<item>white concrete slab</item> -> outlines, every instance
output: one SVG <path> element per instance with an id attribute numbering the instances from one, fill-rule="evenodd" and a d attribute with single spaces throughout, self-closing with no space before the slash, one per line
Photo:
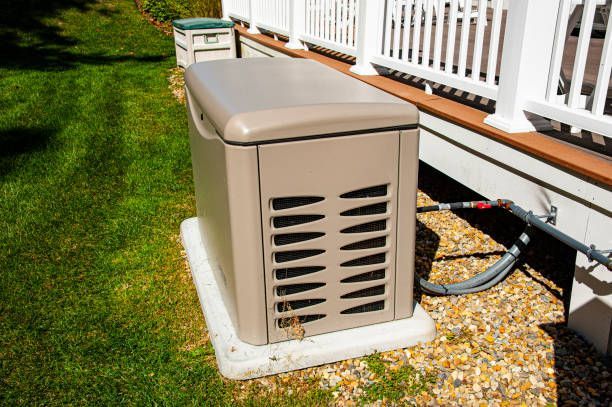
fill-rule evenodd
<path id="1" fill-rule="evenodd" d="M 190 218 L 181 223 L 181 235 L 206 322 L 221 374 L 230 379 L 245 380 L 335 362 L 341 360 L 359 357 L 373 353 L 408 347 L 434 339 L 436 333 L 434 321 L 419 304 L 415 302 L 414 316 L 410 318 L 345 330 L 267 345 L 257 346 L 246 343 L 237 338 L 234 328 L 227 313 L 207 258 L 200 234 L 196 218 Z"/>

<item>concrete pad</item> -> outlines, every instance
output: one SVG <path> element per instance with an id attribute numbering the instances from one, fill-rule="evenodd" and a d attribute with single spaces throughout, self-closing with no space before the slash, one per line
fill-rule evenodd
<path id="1" fill-rule="evenodd" d="M 436 333 L 434 321 L 416 301 L 413 317 L 409 318 L 307 337 L 303 339 L 257 346 L 243 342 L 237 336 L 223 302 L 203 245 L 196 218 L 190 218 L 181 223 L 181 236 L 206 322 L 221 374 L 230 379 L 245 380 L 335 362 L 341 360 L 359 357 L 374 353 L 413 346 L 433 339 Z"/>

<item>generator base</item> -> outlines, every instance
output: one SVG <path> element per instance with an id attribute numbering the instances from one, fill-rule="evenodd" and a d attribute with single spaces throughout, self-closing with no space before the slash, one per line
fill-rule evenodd
<path id="1" fill-rule="evenodd" d="M 237 336 L 223 302 L 214 276 L 207 260 L 207 256 L 201 239 L 197 218 L 191 218 L 181 222 L 181 236 L 212 344 L 214 348 L 220 372 L 224 376 L 231 379 L 244 380 L 291 371 L 363 356 L 374 353 L 407 347 L 432 340 L 436 333 L 434 321 L 416 301 L 413 316 L 409 318 L 312 336 L 302 339 L 257 346 L 243 342 Z"/>

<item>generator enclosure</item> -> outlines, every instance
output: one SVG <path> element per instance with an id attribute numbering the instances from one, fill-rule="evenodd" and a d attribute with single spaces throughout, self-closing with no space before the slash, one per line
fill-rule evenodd
<path id="1" fill-rule="evenodd" d="M 173 29 L 177 66 L 184 68 L 188 67 L 194 63 L 211 60 L 232 58 L 236 58 L 236 48 L 234 32 L 234 22 L 210 18 L 188 18 L 173 21 Z"/>
<path id="2" fill-rule="evenodd" d="M 199 227 L 208 257 L 229 315 L 239 339 L 250 344 L 259 345 L 410 317 L 413 310 L 413 292 L 416 192 L 418 164 L 418 111 L 414 106 L 324 65 L 305 59 L 257 58 L 211 61 L 190 66 L 185 75 L 196 204 Z"/>

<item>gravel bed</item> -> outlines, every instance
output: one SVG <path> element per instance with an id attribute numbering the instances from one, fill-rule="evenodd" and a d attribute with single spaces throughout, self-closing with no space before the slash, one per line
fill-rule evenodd
<path id="1" fill-rule="evenodd" d="M 379 354 L 385 370 L 383 375 L 374 373 L 368 358 L 356 359 L 280 375 L 281 386 L 318 378 L 321 388 L 332 390 L 335 405 L 481 405 L 494 406 L 517 405 L 610 405 L 612 398 L 609 362 L 576 334 L 565 327 L 565 311 L 572 267 L 568 267 L 568 253 L 555 242 L 538 235 L 540 241 L 531 248 L 524 263 L 500 284 L 485 292 L 463 296 L 436 297 L 418 293 L 417 298 L 436 322 L 438 333 L 435 341 L 415 347 Z M 461 214 L 438 212 L 418 215 L 417 232 L 417 272 L 436 282 L 456 282 L 472 276 L 495 262 L 522 230 L 522 225 L 510 215 L 498 212 L 488 216 L 482 213 Z M 406 377 L 393 374 L 407 367 L 414 373 L 428 378 L 425 386 L 416 393 L 404 382 L 395 383 L 398 389 L 405 389 L 402 395 L 374 401 L 369 390 L 378 383 L 388 383 Z M 418 191 L 418 205 L 438 203 L 424 192 Z M 263 378 L 255 381 L 267 387 L 280 381 Z M 495 238 L 486 234 L 483 230 L 501 231 Z M 455 201 L 466 196 L 459 186 L 460 194 Z M 543 254 L 544 259 L 538 262 L 536 254 Z"/>

